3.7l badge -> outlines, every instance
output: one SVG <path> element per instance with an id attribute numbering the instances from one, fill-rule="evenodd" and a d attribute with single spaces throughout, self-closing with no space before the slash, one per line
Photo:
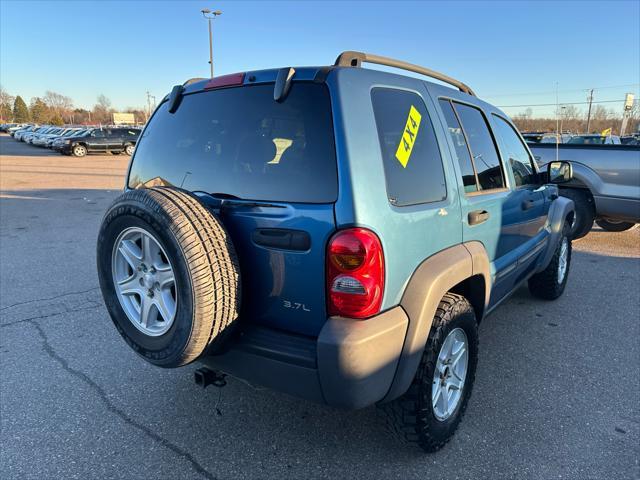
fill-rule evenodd
<path id="1" fill-rule="evenodd" d="M 307 308 L 305 304 L 297 302 L 287 301 L 289 300 L 283 300 L 283 307 L 288 309 L 301 310 L 305 311 L 306 312 L 310 312 L 311 310 Z"/>

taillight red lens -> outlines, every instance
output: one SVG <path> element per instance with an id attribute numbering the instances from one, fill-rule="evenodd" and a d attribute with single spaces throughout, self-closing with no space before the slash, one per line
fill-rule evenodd
<path id="1" fill-rule="evenodd" d="M 205 90 L 209 89 L 225 87 L 230 86 L 240 85 L 243 83 L 245 74 L 244 72 L 240 73 L 230 74 L 213 78 L 206 84 L 204 88 Z"/>
<path id="2" fill-rule="evenodd" d="M 384 291 L 384 256 L 381 244 L 377 236 L 368 229 L 360 228 L 354 228 L 340 231 L 333 236 L 328 244 L 327 259 L 327 286 L 328 308 L 329 314 L 353 318 L 367 318 L 379 312 Z"/>

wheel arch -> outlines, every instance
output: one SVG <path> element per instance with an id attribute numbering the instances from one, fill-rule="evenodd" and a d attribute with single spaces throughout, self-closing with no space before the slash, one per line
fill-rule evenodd
<path id="1" fill-rule="evenodd" d="M 474 241 L 454 246 L 437 253 L 423 261 L 414 272 L 407 285 L 400 304 L 407 314 L 409 323 L 400 359 L 391 387 L 382 401 L 387 402 L 399 397 L 409 388 L 419 364 L 439 304 L 446 293 L 453 292 L 463 294 L 473 306 L 479 321 L 487 309 L 490 293 L 491 279 L 489 258 L 484 246 L 479 242 Z"/>

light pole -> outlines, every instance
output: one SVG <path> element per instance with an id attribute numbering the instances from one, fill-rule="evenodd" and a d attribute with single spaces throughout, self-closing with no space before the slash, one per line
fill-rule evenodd
<path id="1" fill-rule="evenodd" d="M 208 20 L 209 42 L 209 49 L 210 57 L 209 61 L 211 78 L 213 78 L 214 74 L 213 60 L 212 53 L 212 20 L 217 16 L 221 15 L 223 13 L 219 10 L 213 11 L 206 9 L 201 10 L 203 17 Z"/>

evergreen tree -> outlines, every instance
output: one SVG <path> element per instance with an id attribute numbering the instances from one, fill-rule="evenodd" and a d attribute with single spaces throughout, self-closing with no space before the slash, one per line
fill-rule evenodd
<path id="1" fill-rule="evenodd" d="M 13 112 L 14 122 L 21 123 L 29 121 L 29 112 L 26 104 L 20 96 L 16 96 L 14 103 Z"/>
<path id="2" fill-rule="evenodd" d="M 51 116 L 49 108 L 40 98 L 37 97 L 31 100 L 30 117 L 33 122 L 41 124 L 44 123 L 48 123 Z"/>

